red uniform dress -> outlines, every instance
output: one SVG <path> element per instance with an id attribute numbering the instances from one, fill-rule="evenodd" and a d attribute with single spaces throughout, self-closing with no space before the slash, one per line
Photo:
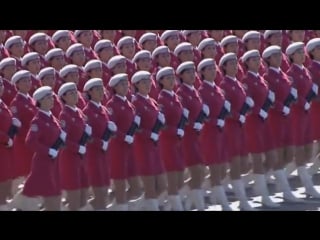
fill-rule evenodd
<path id="1" fill-rule="evenodd" d="M 286 146 L 292 145 L 292 135 L 290 126 L 291 124 L 291 118 L 290 114 L 286 116 L 283 113 L 284 102 L 290 92 L 291 87 L 291 83 L 287 75 L 280 68 L 276 69 L 270 66 L 263 78 L 268 82 L 269 88 L 271 90 L 275 93 L 275 100 L 274 107 L 269 110 L 269 114 L 268 119 L 269 120 L 273 143 L 275 148 L 282 148 Z"/>
<path id="2" fill-rule="evenodd" d="M 10 55 L 8 51 L 3 45 L 4 44 L 0 44 L 0 61 L 5 58 L 10 57 Z"/>
<path id="3" fill-rule="evenodd" d="M 183 156 L 185 160 L 186 166 L 189 167 L 203 163 L 202 153 L 201 153 L 199 141 L 199 135 L 197 131 L 193 127 L 194 124 L 199 114 L 202 110 L 202 101 L 199 95 L 197 90 L 193 87 L 188 86 L 182 83 L 177 90 L 177 94 L 179 97 L 183 107 L 189 110 L 189 116 L 188 123 L 185 128 L 185 132 L 184 136 L 182 140 L 182 148 Z"/>
<path id="4" fill-rule="evenodd" d="M 105 88 L 110 92 L 111 89 L 110 89 L 108 84 L 111 77 L 111 73 L 109 68 L 107 67 L 107 63 L 102 62 L 102 68 L 103 74 L 102 78 L 103 82 Z"/>
<path id="5" fill-rule="evenodd" d="M 87 155 L 88 163 L 87 161 L 89 182 L 91 186 L 100 187 L 109 186 L 110 182 L 110 164 L 109 149 L 106 153 L 102 149 L 103 142 L 102 137 L 107 125 L 109 118 L 108 113 L 106 107 L 101 105 L 99 106 L 91 101 L 90 101 L 83 110 L 84 114 L 88 117 L 88 123 L 92 128 L 92 140 L 87 145 Z"/>
<path id="6" fill-rule="evenodd" d="M 216 76 L 214 80 L 215 84 L 217 84 L 219 86 L 221 83 L 224 77 L 223 78 L 223 74 L 221 70 L 217 64 L 215 64 L 216 66 Z"/>
<path id="7" fill-rule="evenodd" d="M 12 174 L 11 173 L 11 164 L 13 157 L 13 147 L 7 148 L 7 144 L 9 140 L 8 132 L 10 127 L 12 123 L 12 114 L 5 103 L 0 99 L 0 117 L 1 121 L 0 128 L 0 176 L 0 182 L 3 182 L 10 179 Z"/>
<path id="8" fill-rule="evenodd" d="M 32 119 L 31 126 L 28 132 L 26 140 L 26 147 L 30 148 L 34 152 L 32 160 L 32 165 L 31 170 L 26 180 L 22 194 L 29 197 L 44 196 L 44 197 L 57 196 L 61 194 L 61 190 L 58 165 L 58 158 L 52 159 L 49 155 L 49 150 L 51 147 L 59 137 L 61 133 L 61 128 L 59 125 L 58 121 L 52 114 L 49 116 L 41 110 L 39 110 L 35 117 Z"/>
<path id="9" fill-rule="evenodd" d="M 217 126 L 217 122 L 219 114 L 221 110 L 224 105 L 225 99 L 221 89 L 214 83 L 208 82 L 205 79 L 199 89 L 199 93 L 201 97 L 203 102 L 209 106 L 210 112 L 209 119 L 205 123 L 200 135 L 200 145 L 204 160 L 206 165 L 217 164 L 226 162 L 228 159 L 226 144 L 224 129 L 219 129 Z"/>
<path id="10" fill-rule="evenodd" d="M 151 138 L 152 129 L 157 119 L 159 111 L 157 104 L 155 100 L 149 97 L 147 98 L 138 94 L 137 94 L 132 98 L 132 102 L 136 109 L 136 114 L 141 117 L 140 130 L 136 133 L 133 145 L 136 165 L 137 174 L 141 176 L 152 176 L 162 174 L 164 170 L 163 162 L 160 160 L 158 148 Z"/>
<path id="11" fill-rule="evenodd" d="M 128 143 L 124 141 L 126 135 L 134 119 L 135 113 L 135 109 L 132 103 L 129 102 L 126 98 L 124 99 L 117 95 L 113 95 L 107 104 L 110 120 L 114 122 L 117 126 L 117 133 L 115 137 L 111 139 L 108 151 L 110 155 L 110 175 L 112 179 L 126 179 L 130 177 L 136 176 L 136 168 L 134 158 L 133 149 L 133 145 Z"/>
<path id="12" fill-rule="evenodd" d="M 230 76 L 225 76 L 224 80 L 221 82 L 220 87 L 224 90 L 225 94 L 225 98 L 231 103 L 231 117 L 226 119 L 225 129 L 227 141 L 227 146 L 229 150 L 229 157 L 230 159 L 236 156 L 243 156 L 247 154 L 247 149 L 245 135 L 245 131 L 243 125 L 241 125 L 239 120 L 240 114 L 240 110 L 245 102 L 246 94 L 244 89 L 240 82 L 236 78 L 232 79 Z"/>
<path id="13" fill-rule="evenodd" d="M 4 78 L 3 77 L 4 91 L 2 97 L 2 99 L 7 106 L 10 106 L 11 103 L 15 96 L 16 96 L 17 92 L 15 85 L 11 84 L 12 83 L 8 80 Z"/>
<path id="14" fill-rule="evenodd" d="M 183 109 L 182 105 L 178 97 L 174 92 L 170 92 L 166 90 L 161 90 L 159 94 L 158 101 L 159 107 L 164 115 L 166 120 L 165 127 L 161 132 L 159 138 L 159 147 L 160 159 L 163 161 L 166 172 L 177 171 L 181 171 L 185 168 L 185 164 L 182 155 L 181 139 L 177 135 L 177 129 L 182 115 Z"/>
<path id="15" fill-rule="evenodd" d="M 268 96 L 269 88 L 265 80 L 258 74 L 248 71 L 247 75 L 243 80 L 243 82 L 246 86 L 246 91 L 247 95 L 251 97 L 254 102 L 254 106 L 251 111 L 247 117 L 245 128 L 246 128 L 246 132 L 248 148 L 249 152 L 254 153 L 262 153 L 273 149 L 273 142 L 271 134 L 270 124 L 268 122 L 268 118 L 264 121 L 259 115 L 259 113 Z"/>
<path id="16" fill-rule="evenodd" d="M 126 68 L 127 68 L 126 72 L 128 75 L 129 80 L 131 80 L 131 79 L 133 75 L 136 71 L 136 67 L 135 62 L 134 64 L 131 60 L 127 59 L 126 60 Z"/>
<path id="17" fill-rule="evenodd" d="M 320 114 L 320 97 L 317 97 L 312 103 L 310 112 L 311 114 L 312 128 L 313 140 L 319 140 L 320 138 Z M 312 79 L 313 83 L 318 84 L 316 85 L 320 86 L 320 62 L 313 60 L 311 64 L 308 68 L 310 72 Z"/>
<path id="18" fill-rule="evenodd" d="M 84 98 L 82 93 L 78 90 L 77 93 L 78 91 L 78 100 L 77 107 L 83 110 L 85 108 L 86 104 L 86 100 Z"/>
<path id="19" fill-rule="evenodd" d="M 14 58 L 15 58 L 16 62 L 16 67 L 17 71 L 22 70 L 23 70 L 21 58 L 18 58 L 14 56 L 10 56 Z"/>
<path id="20" fill-rule="evenodd" d="M 80 91 L 82 91 L 86 82 L 88 79 L 87 74 L 84 70 L 84 67 L 78 66 L 79 70 L 79 81 L 77 87 Z"/>
<path id="21" fill-rule="evenodd" d="M 25 140 L 30 127 L 30 122 L 34 117 L 37 111 L 34 101 L 30 96 L 23 95 L 19 91 L 11 103 L 10 107 L 12 112 L 13 116 L 17 118 L 21 121 L 22 125 L 17 134 L 14 140 L 13 150 L 14 152 L 14 157 L 12 163 L 12 169 L 13 179 L 21 176 L 26 176 L 29 174 L 31 167 L 31 162 L 34 151 L 32 149 L 25 147 Z"/>
<path id="22" fill-rule="evenodd" d="M 282 52 L 282 57 L 281 68 L 283 72 L 287 72 L 290 67 L 290 64 L 286 54 Z"/>
<path id="23" fill-rule="evenodd" d="M 61 181 L 61 185 L 62 189 L 69 190 L 77 190 L 82 188 L 86 188 L 90 185 L 88 183 L 87 168 L 86 164 L 87 160 L 87 153 L 81 156 L 78 152 L 80 147 L 79 142 L 84 131 L 86 122 L 85 119 L 86 118 L 83 113 L 80 109 L 75 110 L 70 107 L 65 105 L 59 117 L 60 122 L 63 129 L 67 134 L 65 147 L 61 150 L 59 158 L 59 169 Z"/>
<path id="24" fill-rule="evenodd" d="M 57 93 L 58 93 L 58 91 L 61 86 L 64 82 L 64 80 L 60 77 L 59 72 L 60 71 L 55 70 L 55 83 L 54 92 Z"/>
<path id="25" fill-rule="evenodd" d="M 99 58 L 96 52 L 91 48 L 84 48 L 85 55 L 86 59 L 86 63 L 91 60 L 94 59 L 99 59 Z"/>
<path id="26" fill-rule="evenodd" d="M 159 92 L 160 90 L 158 84 L 156 82 L 155 77 L 151 75 L 151 89 L 149 95 L 150 97 L 154 99 L 158 99 Z"/>
<path id="27" fill-rule="evenodd" d="M 298 98 L 297 102 L 292 105 L 292 126 L 291 130 L 293 133 L 293 141 L 296 146 L 302 146 L 308 144 L 312 142 L 311 116 L 309 109 L 307 112 L 304 108 L 306 101 L 306 97 L 310 90 L 312 86 L 312 79 L 310 73 L 307 68 L 304 67 L 300 68 L 297 64 L 292 64 L 287 73 L 293 80 L 292 84 L 298 91 Z"/>

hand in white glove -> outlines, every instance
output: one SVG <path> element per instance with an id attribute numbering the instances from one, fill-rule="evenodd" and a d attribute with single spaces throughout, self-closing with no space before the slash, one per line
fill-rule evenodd
<path id="1" fill-rule="evenodd" d="M 17 127 L 20 128 L 21 126 L 22 125 L 20 120 L 16 118 L 12 118 L 12 124 Z"/>
<path id="2" fill-rule="evenodd" d="M 101 141 L 103 142 L 102 146 L 102 150 L 105 151 L 107 151 L 108 146 L 108 142 L 106 141 Z"/>
<path id="3" fill-rule="evenodd" d="M 202 127 L 203 129 L 203 124 L 199 123 L 200 122 L 195 122 L 193 128 L 198 131 L 201 131 Z"/>
<path id="4" fill-rule="evenodd" d="M 161 112 L 159 112 L 158 115 L 158 120 L 163 124 L 165 124 L 165 117 L 163 113 Z"/>
<path id="5" fill-rule="evenodd" d="M 246 120 L 246 117 L 244 115 L 240 115 L 239 120 L 241 124 L 244 124 Z"/>
<path id="6" fill-rule="evenodd" d="M 245 101 L 249 106 L 251 109 L 254 105 L 254 100 L 250 97 L 246 97 Z"/>
<path id="7" fill-rule="evenodd" d="M 10 137 L 7 144 L 8 149 L 9 148 L 13 146 L 13 141 Z"/>
<path id="8" fill-rule="evenodd" d="M 217 126 L 221 128 L 223 128 L 225 124 L 225 120 L 221 119 L 218 119 L 217 122 Z"/>
<path id="9" fill-rule="evenodd" d="M 306 102 L 304 106 L 304 110 L 308 111 L 309 110 L 311 106 L 310 103 Z"/>
<path id="10" fill-rule="evenodd" d="M 90 125 L 86 124 L 85 127 L 85 131 L 87 135 L 91 136 L 92 132 L 92 127 Z"/>
<path id="11" fill-rule="evenodd" d="M 124 141 L 128 143 L 128 144 L 132 144 L 134 140 L 133 136 L 127 135 L 126 134 Z"/>
<path id="12" fill-rule="evenodd" d="M 183 108 L 183 116 L 186 118 L 190 117 L 189 116 L 189 110 L 185 108 Z"/>
<path id="13" fill-rule="evenodd" d="M 224 107 L 229 113 L 231 110 L 231 103 L 227 100 L 226 99 L 224 103 Z"/>
<path id="14" fill-rule="evenodd" d="M 86 147 L 82 145 L 80 145 L 79 148 L 78 153 L 82 155 L 86 153 Z"/>
<path id="15" fill-rule="evenodd" d="M 290 108 L 289 108 L 286 106 L 284 106 L 282 111 L 285 116 L 289 114 L 290 112 Z"/>
<path id="16" fill-rule="evenodd" d="M 116 132 L 117 131 L 117 127 L 115 123 L 111 121 L 108 121 L 108 129 L 112 132 Z"/>
<path id="17" fill-rule="evenodd" d="M 275 95 L 273 91 L 269 90 L 268 97 L 271 102 L 274 102 L 275 100 Z"/>
<path id="18" fill-rule="evenodd" d="M 290 92 L 293 96 L 295 100 L 296 99 L 298 98 L 298 93 L 297 89 L 292 87 L 290 90 Z"/>
<path id="19" fill-rule="evenodd" d="M 60 137 L 63 142 L 67 141 L 66 140 L 66 136 L 67 136 L 66 132 L 62 130 L 60 134 Z"/>
<path id="20" fill-rule="evenodd" d="M 207 104 L 203 104 L 202 109 L 202 111 L 206 114 L 204 115 L 209 116 L 210 112 L 209 106 Z"/>
<path id="21" fill-rule="evenodd" d="M 179 128 L 177 130 L 177 134 L 179 137 L 183 137 L 184 135 L 184 130 Z"/>
<path id="22" fill-rule="evenodd" d="M 264 120 L 268 117 L 268 113 L 264 110 L 262 108 L 259 113 L 259 116 Z"/>
<path id="23" fill-rule="evenodd" d="M 155 142 L 157 142 L 159 138 L 159 135 L 153 132 L 152 131 L 150 138 Z"/>
<path id="24" fill-rule="evenodd" d="M 49 154 L 48 152 L 49 156 L 51 156 L 52 158 L 56 158 L 58 154 L 58 151 L 52 148 L 49 149 Z"/>
<path id="25" fill-rule="evenodd" d="M 134 117 L 134 121 L 136 125 L 137 124 L 139 127 L 141 122 L 141 117 L 137 115 Z"/>

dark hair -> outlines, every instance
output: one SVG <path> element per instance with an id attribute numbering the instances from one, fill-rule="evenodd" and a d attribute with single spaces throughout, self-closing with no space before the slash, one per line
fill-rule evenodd
<path id="1" fill-rule="evenodd" d="M 36 101 L 36 107 L 40 108 L 41 106 L 40 102 L 38 101 Z"/>

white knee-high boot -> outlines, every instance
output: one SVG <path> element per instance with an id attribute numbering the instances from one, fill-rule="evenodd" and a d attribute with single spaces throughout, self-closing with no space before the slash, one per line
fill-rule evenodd
<path id="1" fill-rule="evenodd" d="M 309 174 L 305 166 L 301 166 L 299 167 L 298 168 L 298 174 L 302 183 L 305 188 L 306 192 L 306 194 L 315 198 L 320 198 L 320 193 L 316 190 L 312 181 L 312 177 Z"/>
<path id="2" fill-rule="evenodd" d="M 198 209 L 200 211 L 204 211 L 205 209 L 205 205 L 203 193 L 202 189 L 192 189 L 190 195 L 191 193 L 191 199 L 194 204 L 197 210 Z"/>
<path id="3" fill-rule="evenodd" d="M 215 197 L 217 203 L 220 204 L 221 204 L 223 212 L 224 211 L 232 211 L 232 210 L 228 202 L 228 200 L 223 186 L 219 185 L 218 186 L 214 186 L 212 189 L 212 193 Z"/>
<path id="4" fill-rule="evenodd" d="M 171 209 L 174 211 L 182 211 L 184 210 L 181 199 L 179 195 L 169 195 L 168 198 L 168 200 L 171 206 Z"/>
<path id="5" fill-rule="evenodd" d="M 261 195 L 262 197 L 262 204 L 265 206 L 272 208 L 276 208 L 280 207 L 280 205 L 272 201 L 269 195 L 269 192 L 267 187 L 265 175 L 263 174 L 254 174 L 255 181 L 254 184 L 254 190 L 257 195 Z"/>
<path id="6" fill-rule="evenodd" d="M 245 190 L 244 185 L 241 179 L 237 179 L 239 180 L 233 180 L 232 183 L 233 188 L 235 195 L 239 200 L 240 202 L 240 206 L 238 207 L 242 210 L 248 211 L 252 211 L 256 210 L 249 204 L 246 194 Z"/>
<path id="7" fill-rule="evenodd" d="M 159 204 L 158 199 L 153 199 L 149 198 L 151 199 L 144 199 L 144 205 L 143 209 L 146 211 L 159 211 Z"/>
<path id="8" fill-rule="evenodd" d="M 286 201 L 293 202 L 303 202 L 303 200 L 296 197 L 292 192 L 287 178 L 284 169 L 280 169 L 275 171 L 274 170 L 275 179 L 276 177 L 276 182 L 279 187 L 280 191 L 283 192 L 283 197 Z"/>

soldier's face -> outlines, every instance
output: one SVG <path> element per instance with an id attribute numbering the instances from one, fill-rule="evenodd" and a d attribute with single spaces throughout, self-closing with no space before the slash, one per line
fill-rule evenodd
<path id="1" fill-rule="evenodd" d="M 216 67 L 215 65 L 211 65 L 206 67 L 205 67 L 203 71 L 202 70 L 202 74 L 203 74 L 205 79 L 211 81 L 209 80 L 214 80 L 216 76 Z"/>
<path id="2" fill-rule="evenodd" d="M 101 102 L 103 100 L 104 92 L 104 87 L 102 86 L 97 86 L 95 87 L 91 87 L 93 88 L 89 90 L 89 94 L 90 94 L 92 100 L 97 102 Z"/>
<path id="3" fill-rule="evenodd" d="M 40 109 L 45 110 L 43 111 L 48 111 L 53 108 L 54 104 L 54 99 L 52 94 L 51 94 L 49 95 L 48 95 L 43 98 L 39 101 L 40 103 Z"/>
<path id="4" fill-rule="evenodd" d="M 169 90 L 170 91 L 174 89 L 175 83 L 175 75 L 171 74 L 173 75 L 168 75 L 163 77 L 161 81 L 162 86 L 163 84 L 163 89 Z"/>
<path id="5" fill-rule="evenodd" d="M 149 79 L 143 79 L 139 81 L 136 85 L 138 89 L 139 93 L 143 94 L 141 95 L 145 95 L 149 94 L 149 93 L 151 89 L 151 80 Z"/>
<path id="6" fill-rule="evenodd" d="M 181 77 L 184 83 L 191 85 L 193 85 L 195 81 L 195 71 L 192 67 L 191 69 L 188 69 L 184 70 L 182 74 L 181 73 Z"/>
<path id="7" fill-rule="evenodd" d="M 125 80 L 121 80 L 114 88 L 116 93 L 120 95 L 121 96 L 126 96 L 128 92 L 129 86 L 128 80 L 124 79 Z"/>
<path id="8" fill-rule="evenodd" d="M 206 47 L 205 47 L 202 52 L 202 53 L 205 59 L 206 58 L 212 58 L 214 59 L 217 53 L 216 48 L 216 46 L 214 45 L 210 45 Z"/>
<path id="9" fill-rule="evenodd" d="M 102 68 L 98 67 L 100 68 L 95 68 L 91 70 L 90 69 L 89 76 L 92 78 L 102 78 L 103 75 Z"/>
<path id="10" fill-rule="evenodd" d="M 47 75 L 45 76 L 44 76 L 41 82 L 42 86 L 51 86 L 49 87 L 54 88 L 55 84 L 55 75 Z"/>
<path id="11" fill-rule="evenodd" d="M 25 77 L 27 78 L 23 78 L 18 81 L 16 85 L 19 91 L 21 91 L 23 93 L 28 93 L 30 90 L 32 86 L 31 78 L 29 77 Z"/>

